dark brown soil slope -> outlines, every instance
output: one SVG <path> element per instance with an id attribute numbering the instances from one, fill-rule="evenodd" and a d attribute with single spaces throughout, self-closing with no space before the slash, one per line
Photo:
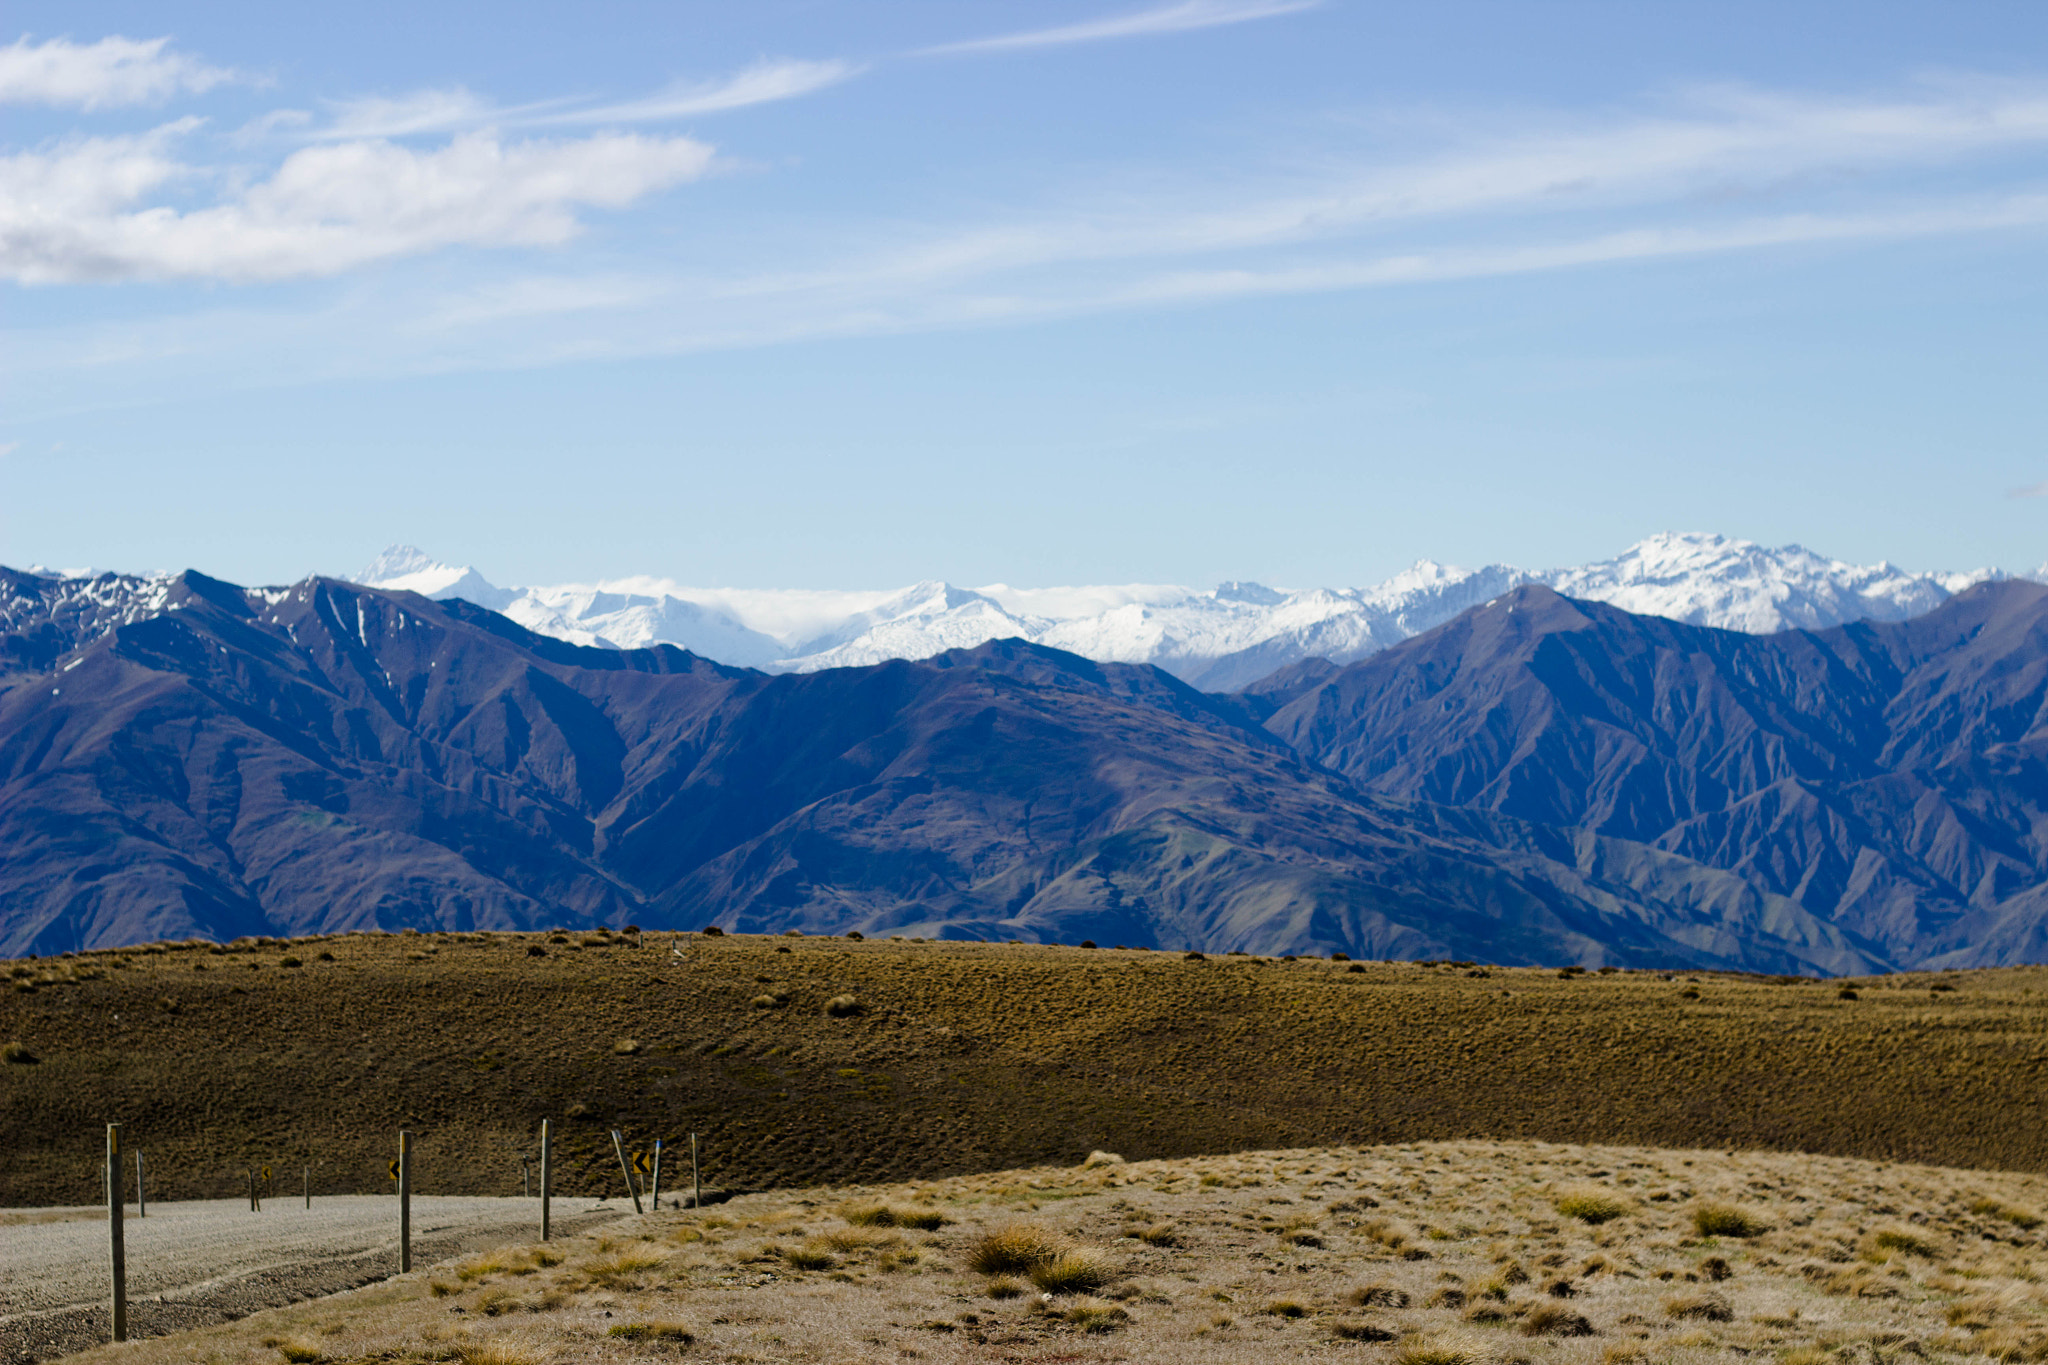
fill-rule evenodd
<path id="1" fill-rule="evenodd" d="M 542 1117 L 559 1120 L 564 1192 L 618 1191 L 607 1131 L 617 1125 L 636 1146 L 704 1134 L 710 1183 L 749 1186 L 927 1176 L 1079 1158 L 1095 1147 L 1148 1158 L 1249 1149 L 1467 1136 L 1780 1149 L 2048 1171 L 2048 968 L 1878 978 L 1845 1000 L 1838 985 L 1757 978 L 1301 961 L 1050 947 L 751 936 L 452 935 L 386 935 L 124 950 L 5 965 L 14 983 L 0 998 L 0 1041 L 17 1040 L 0 1072 L 0 1204 L 78 1204 L 98 1198 L 101 1123 L 123 1120 L 161 1198 L 231 1195 L 249 1166 L 272 1165 L 289 1191 L 310 1162 L 316 1191 L 378 1191 L 400 1126 L 415 1129 L 424 1193 L 513 1193 Z"/>

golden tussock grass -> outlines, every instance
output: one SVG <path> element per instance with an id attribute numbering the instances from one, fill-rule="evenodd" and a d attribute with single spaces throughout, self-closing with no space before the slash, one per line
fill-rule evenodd
<path id="1" fill-rule="evenodd" d="M 1048 1228 L 1032 1223 L 1012 1223 L 986 1230 L 971 1245 L 966 1256 L 969 1268 L 979 1273 L 993 1275 L 1027 1273 L 1069 1249 L 1072 1244 L 1070 1239 Z"/>
<path id="2" fill-rule="evenodd" d="M 1632 1209 L 1628 1203 L 1597 1187 L 1579 1187 L 1562 1192 L 1553 1202 L 1553 1207 L 1562 1215 L 1589 1224 L 1596 1225 L 1626 1216 Z"/>
<path id="3" fill-rule="evenodd" d="M 1768 1225 L 1761 1217 L 1747 1210 L 1725 1203 L 1707 1203 L 1700 1206 L 1693 1211 L 1693 1224 L 1700 1237 L 1754 1238 L 1768 1229 Z"/>
<path id="4" fill-rule="evenodd" d="M 1071 1247 L 1032 1264 L 1027 1272 L 1032 1282 L 1043 1292 L 1055 1295 L 1094 1293 L 1106 1287 L 1115 1275 L 1116 1261 L 1108 1253 L 1089 1247 Z"/>
<path id="5" fill-rule="evenodd" d="M 846 1222 L 857 1226 L 935 1230 L 947 1222 L 943 1211 L 933 1208 L 876 1202 L 847 1204 L 839 1210 L 840 1217 Z"/>

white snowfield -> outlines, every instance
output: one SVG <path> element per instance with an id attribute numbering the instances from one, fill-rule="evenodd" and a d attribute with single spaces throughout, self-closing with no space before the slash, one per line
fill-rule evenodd
<path id="1" fill-rule="evenodd" d="M 263 1212 L 251 1212 L 245 1199 L 153 1203 L 145 1219 L 130 1215 L 123 1223 L 129 1300 L 192 1297 L 256 1275 L 294 1270 L 309 1263 L 389 1251 L 396 1271 L 397 1200 L 390 1196 L 316 1196 L 310 1210 L 291 1197 L 266 1201 Z M 105 1302 L 109 1289 L 108 1227 L 104 1210 L 83 1209 L 79 1217 L 47 1222 L 0 1222 L 0 1333 L 27 1316 Z M 538 1199 L 416 1196 L 411 1200 L 414 1246 L 445 1232 L 504 1229 L 509 1236 L 538 1241 Z M 557 1198 L 553 1206 L 557 1219 L 580 1215 L 596 1205 L 596 1200 Z"/>
<path id="2" fill-rule="evenodd" d="M 503 612 L 531 630 L 577 643 L 632 648 L 667 642 L 724 663 L 786 672 L 925 657 L 1015 636 L 1103 661 L 1155 664 L 1206 690 L 1230 690 L 1309 657 L 1348 663 L 1425 631 L 1524 583 L 1545 583 L 1568 595 L 1608 602 L 1633 612 L 1755 633 L 1792 628 L 1824 628 L 1859 619 L 1897 620 L 1923 613 L 1975 582 L 2010 576 L 1995 568 L 1956 573 L 1914 573 L 1886 564 L 1855 566 L 1795 546 L 1776 548 L 1710 534 L 1664 534 L 1641 541 L 1613 559 L 1576 567 L 1533 572 L 1502 564 L 1467 570 L 1426 561 L 1374 587 L 1285 590 L 1234 581 L 1209 590 L 1153 584 L 1024 589 L 999 584 L 969 589 L 934 580 L 891 591 L 705 589 L 650 576 L 579 585 L 498 588 L 470 567 L 442 564 L 412 547 L 393 547 L 354 577 L 358 583 L 460 598 Z M 2048 578 L 2048 564 L 2025 577 Z"/>

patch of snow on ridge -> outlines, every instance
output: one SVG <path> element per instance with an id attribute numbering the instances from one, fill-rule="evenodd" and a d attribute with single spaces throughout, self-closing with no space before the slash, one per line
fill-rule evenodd
<path id="1" fill-rule="evenodd" d="M 1857 619 L 1897 620 L 1925 612 L 1974 582 L 2005 577 L 2000 571 L 1916 574 L 1885 564 L 1857 567 L 1793 545 L 1775 549 L 1713 534 L 1672 533 L 1650 537 L 1606 562 L 1538 572 L 1497 564 L 1469 570 L 1425 560 L 1373 587 L 1292 590 L 1234 581 L 1208 591 L 1161 583 L 1020 589 L 1003 583 L 969 589 L 934 580 L 892 591 L 704 589 L 650 576 L 552 587 L 496 588 L 469 567 L 443 564 L 408 546 L 388 550 L 355 580 L 442 598 L 460 596 L 504 612 L 530 630 L 579 643 L 631 648 L 666 642 L 727 664 L 801 672 L 922 657 L 1014 636 L 1103 661 L 1155 664 L 1202 688 L 1228 691 L 1311 656 L 1348 663 L 1435 627 L 1522 584 L 1540 581 L 1568 594 L 1691 623 L 1758 633 L 1791 628 L 1823 628 Z"/>

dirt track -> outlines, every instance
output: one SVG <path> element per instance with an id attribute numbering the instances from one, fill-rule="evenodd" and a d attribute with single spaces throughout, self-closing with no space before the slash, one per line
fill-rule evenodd
<path id="1" fill-rule="evenodd" d="M 250 1312 L 373 1282 L 397 1273 L 397 1202 L 390 1196 L 316 1197 L 311 1211 L 291 1199 L 268 1202 L 262 1213 L 252 1213 L 243 1199 L 153 1204 L 146 1220 L 129 1214 L 124 1225 L 131 1337 L 151 1336 L 242 1316 Z M 104 1212 L 81 1210 L 8 1211 L 0 1225 L 0 1365 L 45 1360 L 107 1339 L 108 1251 Z M 526 1198 L 415 1197 L 412 1209 L 415 1267 L 482 1247 L 537 1239 L 538 1201 Z M 619 1208 L 587 1199 L 556 1199 L 554 1225 L 566 1234 L 618 1216 Z"/>

